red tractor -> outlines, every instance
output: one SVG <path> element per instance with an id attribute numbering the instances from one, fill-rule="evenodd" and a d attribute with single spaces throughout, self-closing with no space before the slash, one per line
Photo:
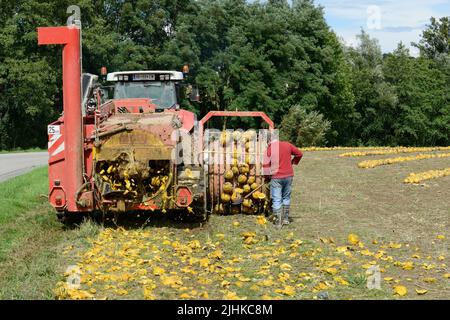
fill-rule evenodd
<path id="1" fill-rule="evenodd" d="M 63 44 L 63 79 L 64 111 L 62 116 L 48 126 L 49 142 L 49 200 L 61 219 L 95 211 L 117 213 L 135 211 L 147 212 L 177 210 L 204 220 L 210 212 L 229 213 L 245 212 L 262 214 L 268 211 L 269 193 L 262 174 L 263 154 L 272 133 L 273 123 L 263 112 L 211 112 L 198 122 L 194 113 L 180 108 L 183 89 L 184 72 L 168 71 L 129 71 L 108 73 L 102 68 L 102 72 L 112 90 L 110 99 L 106 98 L 106 89 L 97 82 L 97 76 L 81 73 L 80 53 L 81 46 L 79 25 L 73 24 L 66 27 L 54 27 L 38 28 L 38 44 Z M 204 130 L 210 117 L 260 117 L 270 130 L 229 131 Z M 193 89 L 194 100 L 198 100 L 198 92 Z"/>

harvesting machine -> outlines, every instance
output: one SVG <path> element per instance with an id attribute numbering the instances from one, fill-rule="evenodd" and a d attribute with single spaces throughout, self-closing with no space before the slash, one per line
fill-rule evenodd
<path id="1" fill-rule="evenodd" d="M 63 44 L 63 114 L 48 126 L 49 178 L 49 200 L 61 219 L 82 213 L 99 212 L 112 212 L 117 213 L 135 211 L 149 212 L 178 210 L 205 220 L 210 212 L 229 213 L 243 212 L 250 213 L 264 213 L 268 211 L 269 193 L 262 174 L 263 155 L 274 126 L 272 121 L 262 112 L 246 112 L 212 111 L 198 122 L 193 112 L 179 108 L 187 86 L 183 81 L 188 69 L 184 67 L 183 72 L 171 71 L 130 71 L 107 73 L 104 67 L 101 72 L 112 92 L 108 98 L 106 88 L 100 84 L 97 76 L 81 73 L 81 29 L 79 21 L 71 19 L 66 27 L 38 27 L 38 41 L 40 45 L 51 44 Z M 268 129 L 243 131 L 235 130 L 206 130 L 209 120 L 214 117 L 259 117 Z M 194 99 L 198 101 L 198 92 L 190 86 Z"/>

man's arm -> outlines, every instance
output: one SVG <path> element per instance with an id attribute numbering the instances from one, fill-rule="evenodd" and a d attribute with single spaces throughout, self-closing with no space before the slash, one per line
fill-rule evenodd
<path id="1" fill-rule="evenodd" d="M 291 144 L 291 155 L 295 156 L 294 157 L 292 160 L 292 164 L 297 165 L 298 165 L 303 156 L 303 153 L 297 148 Z"/>

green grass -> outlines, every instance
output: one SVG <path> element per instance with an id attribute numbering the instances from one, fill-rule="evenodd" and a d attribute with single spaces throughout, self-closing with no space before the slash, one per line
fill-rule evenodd
<path id="1" fill-rule="evenodd" d="M 33 152 L 43 152 L 47 150 L 48 149 L 44 149 L 36 147 L 35 148 L 31 148 L 25 149 L 17 148 L 9 150 L 0 150 L 0 154 L 12 153 L 16 153 Z"/>
<path id="2" fill-rule="evenodd" d="M 13 217 L 17 217 L 40 204 L 46 202 L 44 197 L 40 195 L 46 195 L 48 187 L 47 178 L 47 168 L 43 167 L 32 171 L 26 174 L 6 181 L 0 184 L 0 225 L 1 225 L 8 221 Z"/>
<path id="3" fill-rule="evenodd" d="M 31 172 L 4 182 L 0 184 L 0 299 L 52 299 L 55 283 L 60 280 L 65 268 L 76 259 L 76 256 L 65 256 L 61 254 L 67 246 L 74 245 L 81 249 L 87 247 L 86 237 L 94 237 L 99 227 L 89 222 L 71 230 L 67 230 L 57 220 L 55 213 L 47 202 L 47 198 L 42 196 L 47 194 L 47 168 L 40 168 Z"/>

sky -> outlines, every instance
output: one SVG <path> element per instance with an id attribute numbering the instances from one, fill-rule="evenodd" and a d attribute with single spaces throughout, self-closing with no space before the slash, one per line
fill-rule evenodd
<path id="1" fill-rule="evenodd" d="M 360 33 L 361 27 L 373 37 L 378 39 L 383 52 L 389 52 L 395 49 L 401 40 L 407 47 L 410 47 L 411 55 L 418 55 L 417 50 L 411 46 L 411 42 L 418 42 L 422 33 L 432 16 L 438 18 L 445 16 L 450 16 L 450 0 L 315 0 L 315 3 L 324 7 L 326 20 L 331 27 L 347 44 L 352 46 L 356 44 L 356 35 Z"/>

